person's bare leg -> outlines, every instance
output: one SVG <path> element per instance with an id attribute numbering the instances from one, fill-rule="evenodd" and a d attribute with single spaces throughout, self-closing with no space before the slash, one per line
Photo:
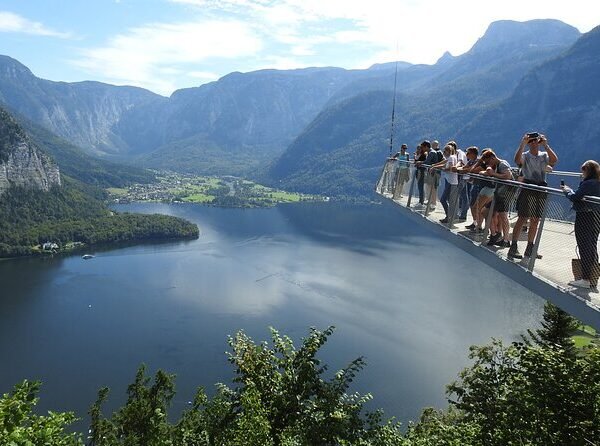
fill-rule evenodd
<path id="1" fill-rule="evenodd" d="M 537 230 L 539 223 L 540 218 L 531 218 L 530 221 L 530 227 L 528 233 L 528 243 L 534 243 L 537 232 Z"/>
<path id="2" fill-rule="evenodd" d="M 508 241 L 509 241 L 510 230 L 510 226 L 507 212 L 503 212 L 499 214 L 499 218 L 501 229 L 503 240 Z"/>
<path id="3" fill-rule="evenodd" d="M 477 200 L 476 205 L 478 208 L 478 213 L 477 211 L 478 216 L 477 225 L 478 228 L 482 228 L 483 223 L 487 216 L 487 211 L 486 213 L 487 208 L 485 207 L 487 204 L 491 199 L 490 197 L 484 196 L 479 196 Z"/>
<path id="4" fill-rule="evenodd" d="M 519 239 L 522 227 L 527 218 L 519 216 L 516 221 L 513 230 L 512 237 L 512 241 L 516 243 Z"/>

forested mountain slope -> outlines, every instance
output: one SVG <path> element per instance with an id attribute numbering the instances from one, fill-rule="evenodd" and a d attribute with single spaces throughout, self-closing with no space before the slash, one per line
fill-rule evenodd
<path id="1" fill-rule="evenodd" d="M 94 244 L 121 241 L 198 237 L 198 229 L 196 225 L 175 217 L 159 215 L 118 214 L 109 210 L 102 200 L 104 194 L 102 190 L 62 175 L 54 161 L 33 143 L 25 131 L 8 112 L 0 108 L 0 257 L 27 255 L 36 252 L 36 246 L 48 241 L 52 242 L 63 248 L 71 242 Z"/>
<path id="2" fill-rule="evenodd" d="M 407 142 L 413 147 L 424 138 L 444 140 L 457 138 L 463 128 L 482 114 L 510 96 L 523 77 L 536 67 L 566 51 L 578 39 L 579 31 L 563 23 L 551 20 L 537 20 L 523 23 L 504 21 L 494 23 L 469 52 L 446 62 L 446 70 L 420 87 L 397 96 L 394 140 L 398 143 Z M 391 107 L 394 92 L 390 89 L 373 95 L 369 99 L 364 96 L 354 97 L 321 113 L 269 169 L 266 175 L 270 181 L 281 186 L 307 191 L 348 195 L 365 194 L 370 191 L 384 159 L 388 153 Z M 463 145 L 486 145 L 486 135 L 482 134 L 475 138 L 458 140 Z"/>
<path id="3" fill-rule="evenodd" d="M 510 160 L 524 131 L 536 130 L 547 135 L 549 141 L 559 157 L 558 169 L 578 171 L 582 162 L 590 158 L 598 159 L 600 152 L 598 144 L 600 137 L 600 61 L 600 26 L 581 37 L 574 46 L 560 56 L 541 65 L 524 77 L 511 97 L 477 117 L 457 135 L 460 140 L 484 140 Z"/>

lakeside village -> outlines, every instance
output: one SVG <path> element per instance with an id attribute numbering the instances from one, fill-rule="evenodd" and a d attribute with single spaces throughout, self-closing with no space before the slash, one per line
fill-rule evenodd
<path id="1" fill-rule="evenodd" d="M 231 176 L 217 177 L 207 177 L 164 171 L 155 171 L 157 182 L 147 184 L 134 184 L 126 188 L 111 188 L 107 189 L 111 203 L 123 204 L 134 202 L 193 203 L 198 203 L 207 205 L 237 208 L 248 208 L 271 207 L 281 203 L 329 201 L 329 197 L 288 192 L 268 187 L 246 180 Z M 33 252 L 42 254 L 55 254 L 60 252 L 77 250 L 83 248 L 86 244 L 78 242 L 71 242 L 64 246 L 59 246 L 56 242 L 48 241 L 32 248 Z"/>
<path id="2" fill-rule="evenodd" d="M 215 206 L 245 208 L 271 207 L 281 203 L 289 203 L 305 201 L 329 201 L 329 197 L 288 192 L 260 185 L 250 181 L 231 176 L 215 177 L 208 177 L 164 171 L 156 171 L 157 182 L 148 184 L 135 184 L 126 188 L 111 188 L 107 189 L 110 201 L 117 203 L 144 202 L 189 203 L 197 203 Z"/>

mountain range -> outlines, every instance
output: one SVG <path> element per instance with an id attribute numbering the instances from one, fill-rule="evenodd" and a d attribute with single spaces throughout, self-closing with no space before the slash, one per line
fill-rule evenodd
<path id="1" fill-rule="evenodd" d="M 0 55 L 0 101 L 42 140 L 54 140 L 54 150 L 64 162 L 78 155 L 102 164 L 110 161 L 199 173 L 246 175 L 279 187 L 335 195 L 363 195 L 371 189 L 389 148 L 391 106 L 395 95 L 394 142 L 407 142 L 412 148 L 421 139 L 456 140 L 463 146 L 492 147 L 509 159 L 523 132 L 534 129 L 545 133 L 561 157 L 560 169 L 574 168 L 582 156 L 592 157 L 589 151 L 597 137 L 600 96 L 598 50 L 600 46 L 600 32 L 598 28 L 582 36 L 577 29 L 556 20 L 536 20 L 525 22 L 495 21 L 469 51 L 457 57 L 446 53 L 434 65 L 415 65 L 403 62 L 375 65 L 365 70 L 347 70 L 332 67 L 295 70 L 264 70 L 247 73 L 234 73 L 199 87 L 178 90 L 167 98 L 140 88 L 115 86 L 94 82 L 63 83 L 39 79 L 15 59 Z M 394 93 L 394 77 L 398 84 Z"/>

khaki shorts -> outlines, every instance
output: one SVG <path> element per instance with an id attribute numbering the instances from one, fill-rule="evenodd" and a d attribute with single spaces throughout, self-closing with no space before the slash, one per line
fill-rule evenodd
<path id="1" fill-rule="evenodd" d="M 482 188 L 479 193 L 479 196 L 484 196 L 489 198 L 493 197 L 495 190 L 495 188 L 485 186 L 487 187 Z"/>

